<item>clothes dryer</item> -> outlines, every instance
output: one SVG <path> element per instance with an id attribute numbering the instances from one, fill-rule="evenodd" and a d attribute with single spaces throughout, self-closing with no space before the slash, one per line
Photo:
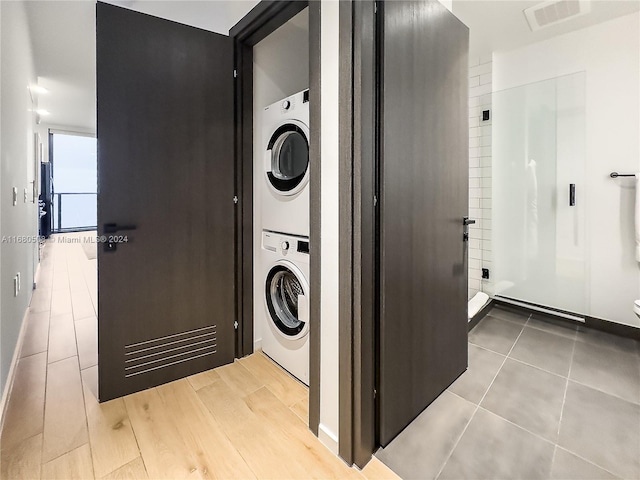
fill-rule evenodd
<path id="1" fill-rule="evenodd" d="M 266 107 L 263 112 L 262 123 L 263 128 L 262 143 L 262 151 L 264 162 L 264 171 L 261 196 L 262 229 L 305 236 L 309 234 L 309 91 L 305 90 Z"/>

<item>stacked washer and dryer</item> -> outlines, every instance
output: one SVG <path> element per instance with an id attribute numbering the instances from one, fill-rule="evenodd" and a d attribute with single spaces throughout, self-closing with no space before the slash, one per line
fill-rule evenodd
<path id="1" fill-rule="evenodd" d="M 255 322 L 262 333 L 262 351 L 305 384 L 309 383 L 309 156 L 309 91 L 305 90 L 266 107 L 262 113 L 262 152 L 264 156 L 264 174 L 259 193 L 262 223 L 262 241 L 257 262 L 260 266 L 264 288 L 256 292 Z"/>

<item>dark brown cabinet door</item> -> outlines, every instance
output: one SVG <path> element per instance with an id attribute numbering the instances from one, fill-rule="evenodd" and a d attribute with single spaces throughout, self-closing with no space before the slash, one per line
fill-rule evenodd
<path id="1" fill-rule="evenodd" d="M 99 235 L 117 237 L 112 245 L 98 245 L 99 317 L 99 395 L 101 402 L 234 361 L 235 280 L 234 231 L 234 162 L 233 47 L 231 38 L 98 2 L 97 9 L 97 42 L 98 210 Z"/>
<path id="2" fill-rule="evenodd" d="M 467 365 L 467 278 L 466 245 L 463 239 L 463 220 L 468 208 L 468 29 L 436 0 L 385 2 L 383 10 L 382 54 L 381 137 L 380 285 L 379 366 L 379 441 L 385 446 L 465 370 Z"/>

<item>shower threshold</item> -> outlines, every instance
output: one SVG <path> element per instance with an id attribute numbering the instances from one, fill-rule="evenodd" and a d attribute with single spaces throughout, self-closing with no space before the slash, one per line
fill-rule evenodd
<path id="1" fill-rule="evenodd" d="M 586 323 L 585 317 L 573 313 L 551 308 L 520 300 L 510 298 L 502 295 L 498 294 L 494 295 L 494 299 L 504 303 L 510 304 L 550 315 L 559 317 L 580 323 Z"/>

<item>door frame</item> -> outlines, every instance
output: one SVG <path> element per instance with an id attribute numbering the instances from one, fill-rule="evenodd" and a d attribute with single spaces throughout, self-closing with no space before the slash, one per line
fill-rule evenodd
<path id="1" fill-rule="evenodd" d="M 301 1 L 295 0 L 262 0 L 230 30 L 229 35 L 234 42 L 235 94 L 236 111 L 235 134 L 235 152 L 236 186 L 239 208 L 236 212 L 236 314 L 238 325 L 236 336 L 236 357 L 239 358 L 253 353 L 254 320 L 253 315 L 254 294 L 253 205 L 253 47 L 304 9 L 309 6 L 309 44 L 310 136 L 309 150 L 310 194 L 310 307 L 309 428 L 317 437 L 320 417 L 320 192 L 320 33 L 320 0 Z"/>
<path id="2" fill-rule="evenodd" d="M 361 468 L 368 462 L 378 445 L 376 437 L 376 406 L 374 389 L 376 384 L 376 322 L 376 237 L 377 220 L 374 199 L 376 195 L 377 143 L 378 122 L 376 105 L 379 87 L 376 75 L 380 65 L 377 44 L 376 8 L 382 8 L 383 3 L 372 0 L 344 0 L 340 2 L 339 25 L 340 64 L 339 75 L 340 110 L 339 115 L 339 195 L 340 201 L 339 224 L 339 367 L 339 455 L 349 464 L 355 464 Z"/>
<path id="3" fill-rule="evenodd" d="M 379 269 L 380 265 L 378 240 L 380 220 L 376 206 L 380 191 L 378 183 L 380 148 L 379 138 L 382 110 L 381 96 L 383 92 L 381 74 L 384 64 L 382 45 L 384 0 L 341 0 L 339 23 L 339 102 L 340 106 L 339 173 L 339 292 L 339 455 L 348 463 L 364 468 L 380 444 L 378 437 L 378 410 L 375 390 L 379 379 L 379 327 L 378 323 Z"/>

